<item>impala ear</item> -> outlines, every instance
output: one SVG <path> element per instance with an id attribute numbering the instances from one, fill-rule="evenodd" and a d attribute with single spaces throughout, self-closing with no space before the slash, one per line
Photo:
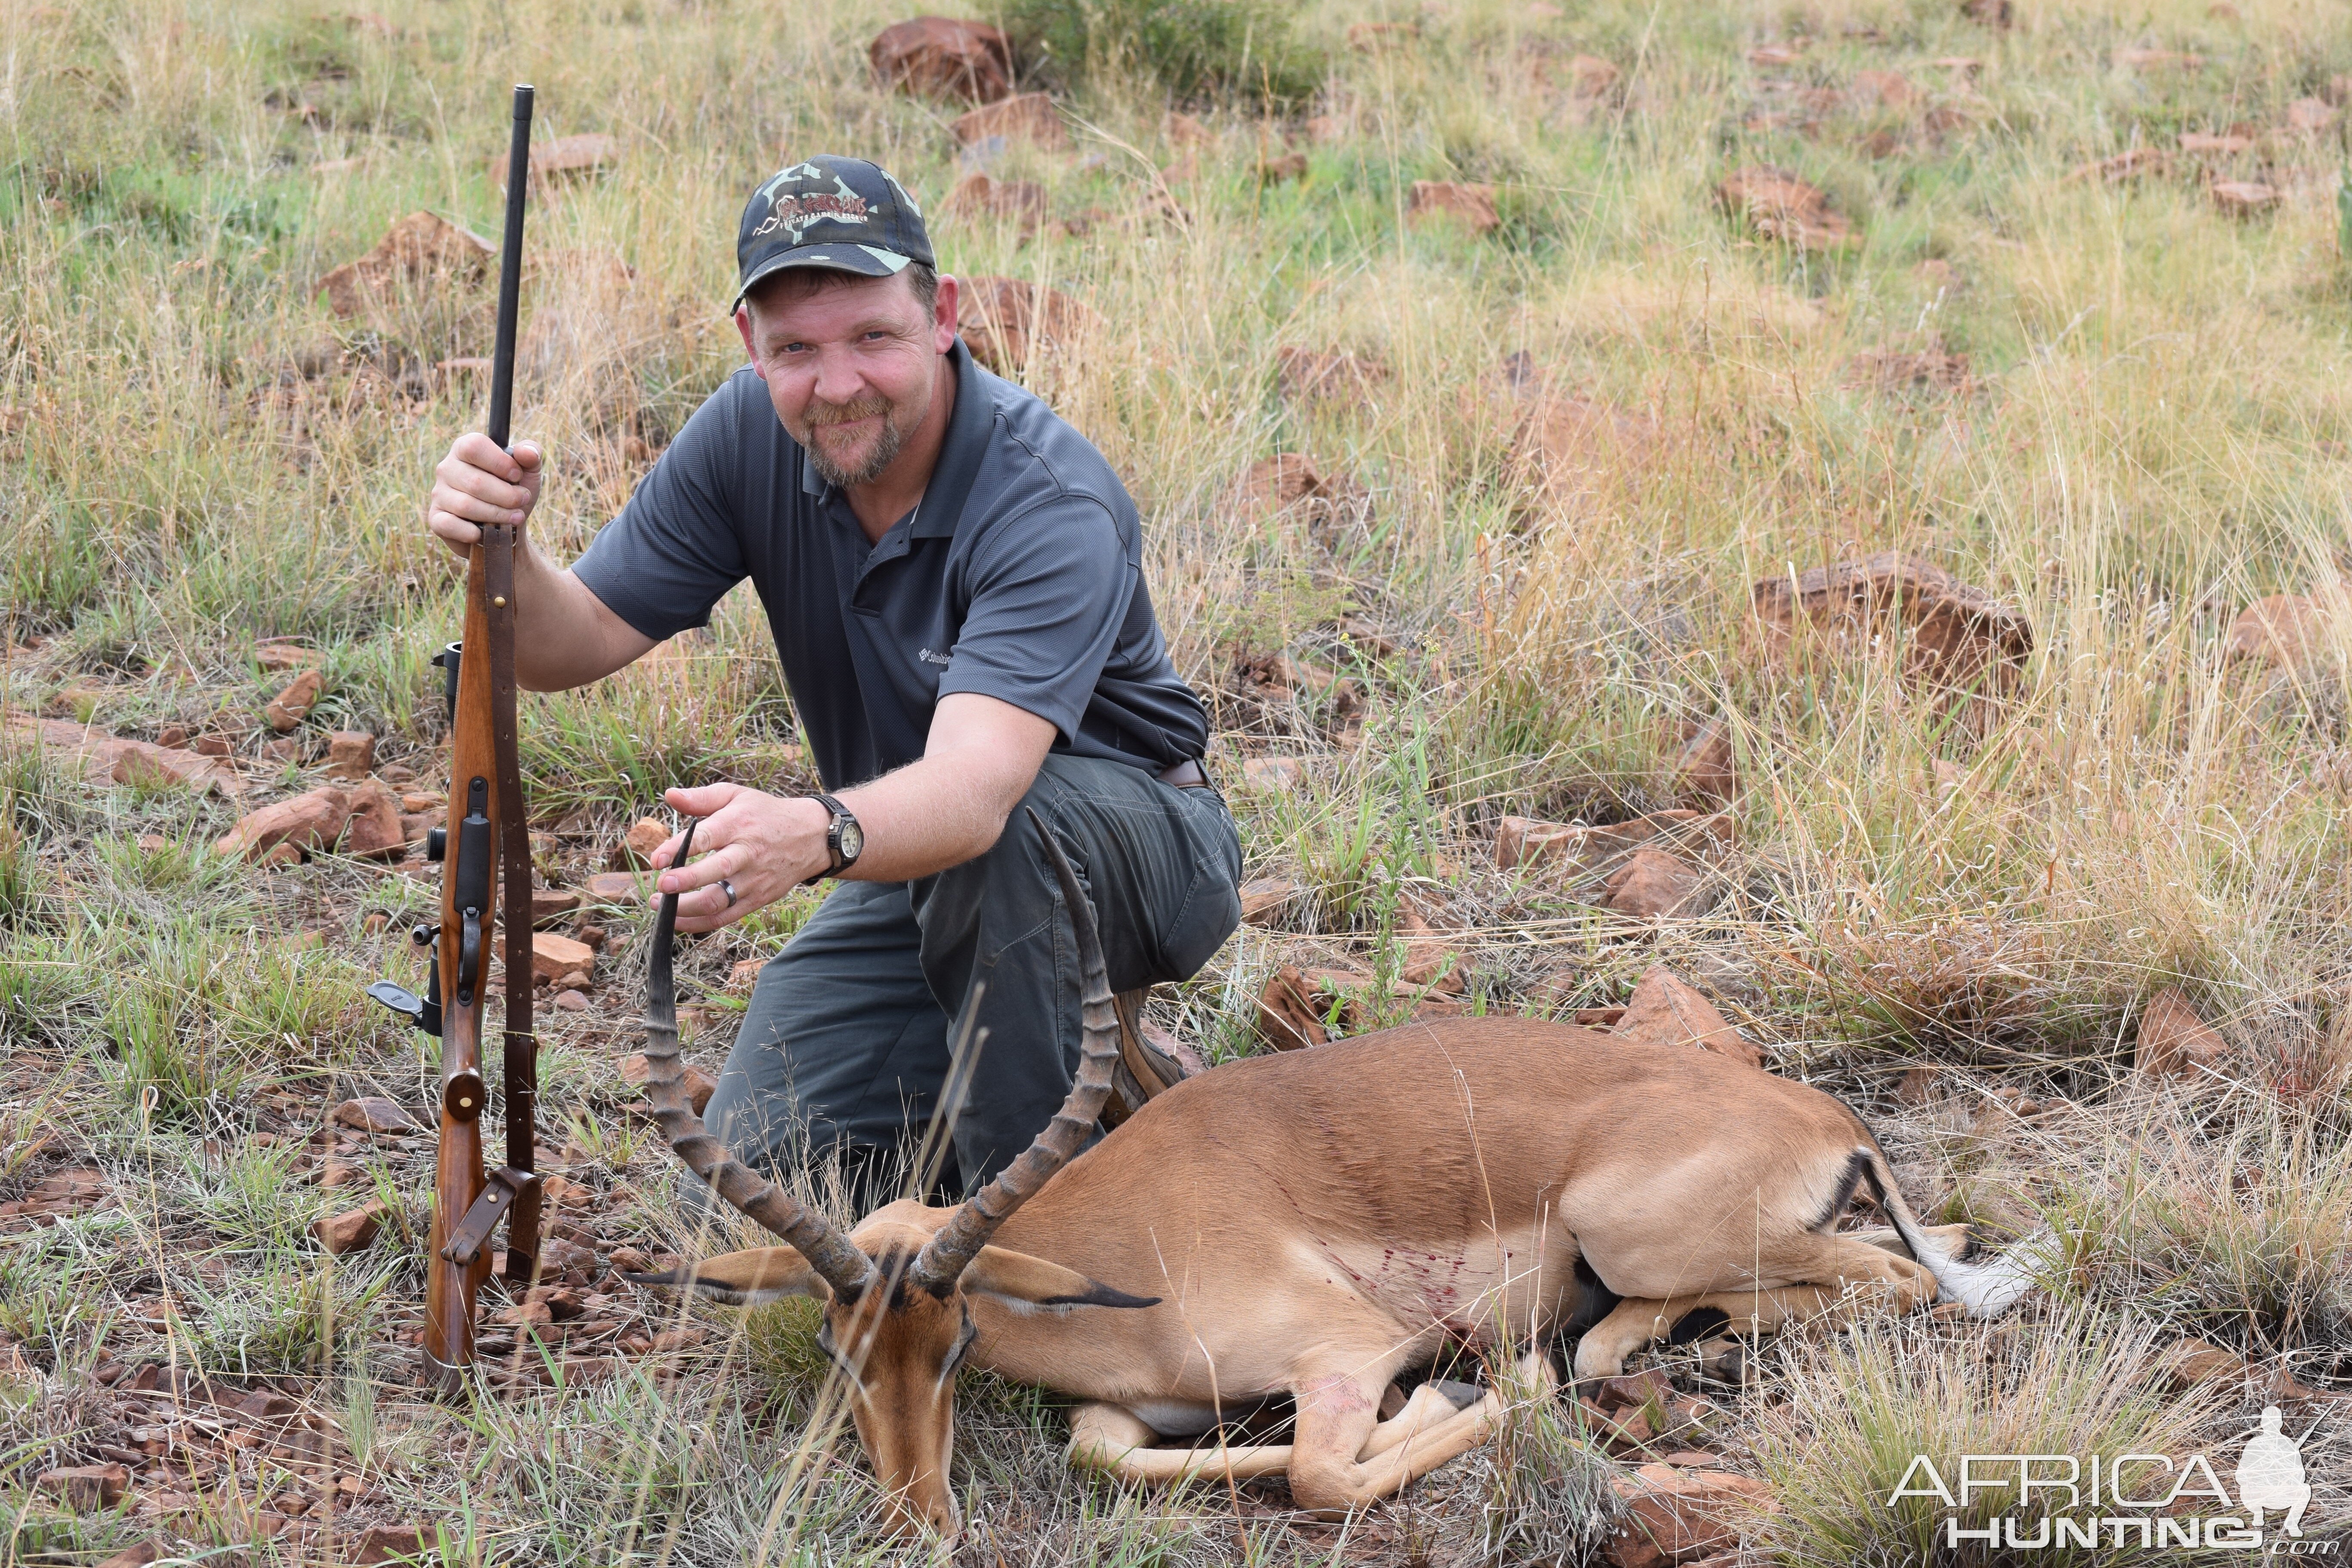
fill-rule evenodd
<path id="1" fill-rule="evenodd" d="M 1144 1308 L 1158 1304 L 1160 1298 L 1140 1298 L 1119 1291 L 1073 1270 L 1033 1256 L 991 1245 L 983 1247 L 961 1277 L 960 1283 L 964 1291 L 990 1296 L 1010 1304 L 1048 1308 L 1087 1306 Z"/>
<path id="2" fill-rule="evenodd" d="M 801 1253 L 789 1247 L 779 1246 L 735 1252 L 662 1273 L 625 1273 L 624 1277 L 639 1285 L 691 1286 L 704 1294 L 730 1305 L 756 1305 L 797 1295 L 828 1301 L 831 1291 Z"/>

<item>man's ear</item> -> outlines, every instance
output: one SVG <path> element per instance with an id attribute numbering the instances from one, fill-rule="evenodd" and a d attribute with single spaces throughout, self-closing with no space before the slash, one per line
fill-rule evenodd
<path id="1" fill-rule="evenodd" d="M 753 345 L 753 329 L 748 302 L 737 306 L 733 317 L 750 362 L 755 372 L 763 382 L 767 379 Z"/>
<path id="2" fill-rule="evenodd" d="M 1142 1308 L 1158 1304 L 1160 1299 L 1130 1296 L 1070 1270 L 1024 1253 L 987 1245 L 966 1270 L 960 1281 L 966 1291 L 992 1297 L 1009 1304 L 1045 1307 L 1089 1306 Z"/>
<path id="3" fill-rule="evenodd" d="M 735 1252 L 659 1274 L 625 1273 L 624 1277 L 637 1284 L 676 1286 L 689 1285 L 704 1294 L 730 1305 L 756 1305 L 793 1296 L 805 1296 L 823 1301 L 830 1299 L 830 1289 L 794 1249 L 781 1246 Z"/>
<path id="4" fill-rule="evenodd" d="M 935 352 L 944 355 L 950 351 L 957 331 L 957 312 L 960 287 L 958 279 L 950 274 L 940 274 L 937 279 L 937 291 L 934 305 L 934 332 Z"/>

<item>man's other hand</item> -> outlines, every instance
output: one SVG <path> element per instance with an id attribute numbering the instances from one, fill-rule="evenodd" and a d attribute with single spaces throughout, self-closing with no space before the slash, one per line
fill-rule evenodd
<path id="1" fill-rule="evenodd" d="M 435 483 L 426 505 L 426 520 L 432 533 L 460 556 L 478 540 L 481 524 L 522 525 L 539 498 L 543 475 L 542 453 L 533 443 L 518 443 L 510 453 L 500 448 L 485 434 L 475 431 L 459 436 L 435 470 Z"/>
<path id="2" fill-rule="evenodd" d="M 731 782 L 698 788 L 669 789 L 664 799 L 672 809 L 701 820 L 695 831 L 695 848 L 705 852 L 685 867 L 673 865 L 685 835 L 673 835 L 650 857 L 661 873 L 656 884 L 660 894 L 680 894 L 677 930 L 692 933 L 719 929 L 781 898 L 831 864 L 825 841 L 831 820 L 823 804 L 808 798 L 782 798 Z M 722 879 L 736 895 L 730 904 Z"/>

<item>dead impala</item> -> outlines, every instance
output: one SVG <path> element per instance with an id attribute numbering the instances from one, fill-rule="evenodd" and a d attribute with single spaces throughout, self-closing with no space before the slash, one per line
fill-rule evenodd
<path id="1" fill-rule="evenodd" d="M 952 1531 L 953 1375 L 963 1361 L 1075 1397 L 1070 1458 L 1130 1481 L 1285 1474 L 1299 1507 L 1335 1516 L 1388 1494 L 1486 1440 L 1504 1408 L 1500 1394 L 1427 1383 L 1389 1420 L 1378 1414 L 1393 1381 L 1454 1343 L 1526 1345 L 1581 1330 L 1576 1376 L 1613 1375 L 1626 1355 L 1659 1334 L 1764 1329 L 1853 1301 L 1901 1313 L 1945 1294 L 1983 1312 L 2015 1301 L 2030 1277 L 2018 1260 L 1963 1263 L 1966 1229 L 1920 1227 L 1866 1127 L 1828 1094 L 1704 1051 L 1664 1051 L 1544 1020 L 1465 1018 L 1411 1025 L 1316 1049 L 1236 1061 L 1174 1085 L 1082 1155 L 1112 1080 L 1118 1025 L 1091 909 L 1049 831 L 1062 894 L 1075 925 L 1086 994 L 1081 1066 L 1063 1110 L 1013 1165 L 961 1206 L 889 1203 L 845 1235 L 733 1158 L 690 1110 L 680 1081 L 666 899 L 655 936 L 647 1015 L 648 1093 L 672 1148 L 723 1197 L 790 1244 L 729 1254 L 640 1282 L 687 1284 L 730 1304 L 808 1295 L 824 1303 L 821 1342 L 849 1379 L 854 1424 L 904 1529 Z M 1263 1447 L 1157 1448 L 1284 1395 L 1296 1401 L 1293 1441 Z M 1874 1239 L 1832 1228 L 1864 1185 L 1895 1228 Z"/>

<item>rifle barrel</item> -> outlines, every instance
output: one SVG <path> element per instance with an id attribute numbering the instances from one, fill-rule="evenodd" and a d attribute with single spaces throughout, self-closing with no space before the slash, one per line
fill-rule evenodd
<path id="1" fill-rule="evenodd" d="M 502 241 L 491 390 L 486 432 L 502 449 L 508 445 L 514 381 L 526 196 L 530 172 L 530 142 L 534 88 L 520 83 L 513 89 L 511 145 L 507 164 L 506 212 Z"/>

